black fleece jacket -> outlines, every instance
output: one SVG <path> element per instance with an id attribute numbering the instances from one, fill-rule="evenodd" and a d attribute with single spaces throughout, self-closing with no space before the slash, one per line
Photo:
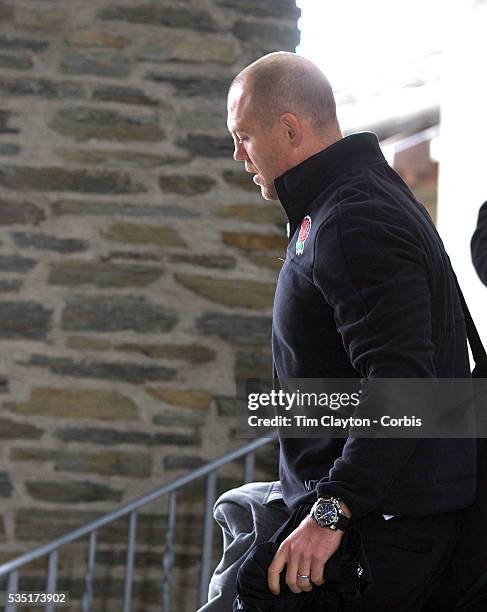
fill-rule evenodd
<path id="1" fill-rule="evenodd" d="M 362 133 L 344 137 L 275 180 L 276 191 L 289 219 L 290 237 L 286 259 L 279 275 L 274 304 L 272 338 L 275 378 L 466 378 L 470 376 L 464 319 L 445 249 L 428 214 L 396 172 L 385 161 L 374 133 Z M 469 506 L 474 500 L 476 467 L 475 439 L 377 439 L 355 438 L 350 435 L 347 439 L 280 439 L 280 476 L 284 500 L 290 508 L 328 494 L 344 499 L 356 520 L 370 512 L 407 515 L 427 515 Z M 367 403 L 360 401 L 354 416 L 367 416 Z"/>
<path id="2" fill-rule="evenodd" d="M 471 253 L 473 263 L 479 277 L 484 284 L 487 285 L 487 201 L 480 207 L 476 229 L 472 237 L 471 244 Z"/>

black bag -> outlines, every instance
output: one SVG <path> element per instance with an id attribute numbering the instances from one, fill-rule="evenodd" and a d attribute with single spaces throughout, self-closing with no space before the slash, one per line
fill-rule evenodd
<path id="1" fill-rule="evenodd" d="M 341 612 L 347 604 L 353 602 L 355 598 L 367 591 L 372 582 L 370 570 L 363 548 L 360 534 L 354 526 L 344 534 L 340 546 L 326 564 L 326 583 L 320 587 L 315 587 L 312 591 L 295 594 L 290 590 L 285 582 L 285 571 L 281 572 L 280 581 L 280 593 L 277 597 L 269 591 L 267 581 L 267 570 L 280 544 L 301 522 L 310 511 L 311 505 L 303 504 L 298 507 L 287 521 L 274 535 L 271 541 L 255 545 L 239 569 L 237 580 L 238 596 L 233 605 L 234 612 L 324 612 Z"/>
<path id="2" fill-rule="evenodd" d="M 455 610 L 455 612 L 485 612 L 487 608 L 487 438 L 477 438 L 477 489 L 474 504 L 463 511 L 462 524 L 460 538 L 438 588 L 438 595 L 441 600 L 440 610 Z M 471 378 L 484 379 L 487 384 L 487 354 L 474 323 L 457 280 L 455 276 L 456 285 L 464 313 L 467 332 L 467 336 L 475 363 Z M 478 401 L 476 407 L 478 413 L 487 411 L 487 406 Z M 481 397 L 487 397 L 483 387 Z M 485 416 L 481 419 L 485 422 Z"/>

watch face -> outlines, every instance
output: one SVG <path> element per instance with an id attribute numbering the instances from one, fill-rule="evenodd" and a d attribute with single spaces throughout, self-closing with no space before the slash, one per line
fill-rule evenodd
<path id="1" fill-rule="evenodd" d="M 331 502 L 323 502 L 317 506 L 314 512 L 314 516 L 319 524 L 325 526 L 334 525 L 338 520 L 338 510 L 335 504 Z"/>

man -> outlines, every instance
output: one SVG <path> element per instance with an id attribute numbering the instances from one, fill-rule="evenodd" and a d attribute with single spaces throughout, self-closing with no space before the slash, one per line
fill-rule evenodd
<path id="1" fill-rule="evenodd" d="M 374 134 L 362 133 L 343 138 L 337 118 L 332 89 L 322 72 L 311 62 L 290 52 L 269 54 L 244 69 L 233 81 L 228 95 L 228 126 L 235 143 L 234 159 L 243 163 L 266 200 L 279 199 L 289 218 L 289 243 L 286 260 L 279 275 L 274 302 L 272 346 L 275 378 L 405 378 L 466 377 L 470 375 L 464 322 L 448 259 L 430 218 L 398 175 L 387 165 Z M 215 504 L 215 516 L 224 531 L 224 556 L 210 583 L 210 601 L 202 610 L 224 612 L 232 609 L 238 570 L 253 544 L 267 540 L 300 503 L 320 503 L 281 544 L 268 570 L 268 590 L 278 596 L 281 572 L 292 593 L 308 592 L 326 582 L 326 564 L 341 544 L 344 529 L 354 523 L 363 535 L 375 584 L 361 603 L 363 610 L 421 610 L 451 555 L 461 522 L 461 510 L 473 502 L 476 467 L 474 440 L 367 439 L 350 436 L 346 440 L 280 438 L 280 482 L 254 483 L 226 493 Z M 367 414 L 367 401 L 359 402 L 355 415 Z"/>
<path id="2" fill-rule="evenodd" d="M 479 277 L 482 282 L 487 286 L 487 201 L 481 207 L 479 211 L 477 225 L 476 229 L 472 237 L 471 244 L 471 249 L 472 261 Z"/>

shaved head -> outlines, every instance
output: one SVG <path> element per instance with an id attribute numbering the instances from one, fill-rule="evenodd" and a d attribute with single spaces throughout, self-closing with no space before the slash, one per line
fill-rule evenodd
<path id="1" fill-rule="evenodd" d="M 335 99 L 329 82 L 321 70 L 310 60 L 290 52 L 275 52 L 261 58 L 248 66 L 237 75 L 230 86 L 230 90 L 239 85 L 248 92 L 255 117 L 265 124 L 271 124 L 282 114 L 288 112 L 308 121 L 311 127 L 318 131 L 326 130 L 329 126 L 337 124 Z"/>
<path id="2" fill-rule="evenodd" d="M 274 179 L 343 137 L 337 120 L 334 96 L 330 84 L 319 68 L 310 61 L 293 53 L 277 52 L 266 55 L 248 66 L 237 75 L 230 86 L 227 104 L 227 126 L 234 141 L 234 160 L 244 163 L 246 171 L 254 175 L 253 182 L 260 187 L 264 199 L 278 199 Z"/>

